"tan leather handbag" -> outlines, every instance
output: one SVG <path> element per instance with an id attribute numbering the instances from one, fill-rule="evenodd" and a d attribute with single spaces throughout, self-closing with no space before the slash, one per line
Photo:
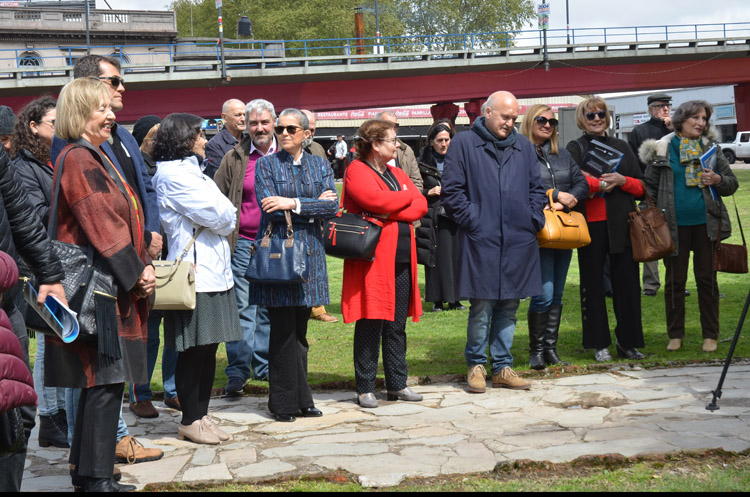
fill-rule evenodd
<path id="1" fill-rule="evenodd" d="M 651 262 L 671 255 L 674 251 L 674 243 L 664 214 L 654 204 L 647 192 L 645 196 L 649 205 L 647 209 L 639 209 L 636 204 L 634 211 L 630 212 L 628 221 L 632 248 L 633 260 L 637 262 Z"/>
<path id="2" fill-rule="evenodd" d="M 151 261 L 155 269 L 156 279 L 155 300 L 152 310 L 194 310 L 196 306 L 195 270 L 193 262 L 183 260 L 191 247 L 204 227 L 200 227 L 179 257 L 175 261 L 165 260 L 159 260 Z"/>
<path id="3" fill-rule="evenodd" d="M 545 225 L 543 229 L 537 233 L 538 244 L 540 248 L 563 249 L 568 249 L 579 248 L 588 245 L 591 241 L 586 221 L 584 217 L 581 213 L 574 211 L 568 213 L 554 209 L 554 203 L 552 199 L 554 189 L 548 189 L 547 194 L 549 200 L 550 210 L 544 210 L 545 220 Z"/>

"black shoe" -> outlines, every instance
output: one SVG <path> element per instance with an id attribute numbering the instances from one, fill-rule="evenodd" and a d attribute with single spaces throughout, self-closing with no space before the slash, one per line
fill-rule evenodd
<path id="1" fill-rule="evenodd" d="M 292 422 L 296 421 L 296 417 L 294 415 L 286 414 L 274 414 L 275 419 L 280 422 Z"/>
<path id="2" fill-rule="evenodd" d="M 622 348 L 616 341 L 616 348 L 618 356 L 622 358 L 626 358 L 632 360 L 641 360 L 645 358 L 645 356 L 635 348 L 627 348 L 629 349 Z"/>
<path id="3" fill-rule="evenodd" d="M 318 409 L 313 406 L 314 407 L 301 408 L 300 410 L 302 417 L 319 417 L 323 416 L 323 413 Z"/>
<path id="4" fill-rule="evenodd" d="M 76 470 L 74 465 L 71 465 L 69 473 L 71 477 L 71 481 L 75 492 L 79 492 L 83 491 L 83 487 L 84 483 L 83 478 L 79 477 Z M 112 479 L 115 483 L 120 481 L 122 477 L 122 473 L 116 466 L 113 470 L 113 474 Z M 132 488 L 135 489 L 135 487 Z"/>
<path id="5" fill-rule="evenodd" d="M 689 290 L 685 289 L 684 291 L 684 295 L 686 296 L 690 296 L 691 295 Z"/>
<path id="6" fill-rule="evenodd" d="M 613 298 L 614 294 L 615 293 L 611 290 L 605 292 L 605 296 L 609 298 Z"/>
<path id="7" fill-rule="evenodd" d="M 243 394 L 244 392 L 243 388 L 245 384 L 246 380 L 239 377 L 233 377 L 235 376 L 229 378 L 227 383 L 225 387 L 225 394 L 233 396 Z"/>
<path id="8" fill-rule="evenodd" d="M 444 310 L 443 307 L 442 303 L 434 303 L 433 306 L 432 312 L 440 312 Z"/>
<path id="9" fill-rule="evenodd" d="M 82 484 L 80 489 L 84 492 L 131 492 L 136 490 L 136 486 L 132 485 L 122 484 L 115 482 L 113 478 L 103 478 L 79 477 Z"/>
<path id="10" fill-rule="evenodd" d="M 450 303 L 448 307 L 449 310 L 466 310 L 466 307 L 459 302 L 453 302 L 455 303 Z"/>
<path id="11" fill-rule="evenodd" d="M 59 410 L 54 416 L 40 416 L 40 426 L 38 436 L 38 443 L 40 447 L 47 447 L 52 446 L 58 448 L 70 448 L 67 440 L 68 430 L 66 415 L 65 410 Z"/>
<path id="12" fill-rule="evenodd" d="M 650 289 L 644 289 L 643 291 L 643 295 L 646 296 L 656 296 L 657 292 L 656 290 Z"/>

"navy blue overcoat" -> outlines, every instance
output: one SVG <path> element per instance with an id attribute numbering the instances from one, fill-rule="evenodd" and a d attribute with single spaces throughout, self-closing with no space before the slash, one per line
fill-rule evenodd
<path id="1" fill-rule="evenodd" d="M 499 163 L 495 144 L 482 138 L 473 129 L 458 134 L 451 143 L 445 161 L 441 201 L 447 213 L 459 226 L 459 249 L 455 282 L 458 295 L 463 299 L 470 298 L 495 300 L 525 298 L 543 293 L 536 234 L 544 225 L 543 209 L 546 202 L 545 191 L 541 180 L 537 156 L 532 145 L 527 138 L 519 134 L 514 144 L 506 148 Z"/>

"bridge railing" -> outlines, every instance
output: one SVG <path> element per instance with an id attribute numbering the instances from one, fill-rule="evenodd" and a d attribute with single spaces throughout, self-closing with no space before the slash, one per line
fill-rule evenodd
<path id="1" fill-rule="evenodd" d="M 225 42 L 225 59 L 229 67 L 270 67 L 289 63 L 309 65 L 322 64 L 356 64 L 379 61 L 385 56 L 390 61 L 419 59 L 427 55 L 433 58 L 457 57 L 464 53 L 481 56 L 512 49 L 540 50 L 544 36 L 538 29 L 517 31 L 433 35 L 301 40 L 238 40 Z M 748 43 L 750 39 L 750 22 L 727 23 L 562 29 L 547 30 L 547 46 L 573 51 L 585 50 L 604 45 L 631 44 L 698 43 L 703 40 L 727 40 L 727 42 Z M 118 57 L 128 73 L 197 70 L 215 68 L 220 61 L 220 47 L 213 38 L 172 44 L 90 46 L 92 53 Z M 0 78 L 30 78 L 69 75 L 72 64 L 87 52 L 85 46 L 0 50 Z"/>

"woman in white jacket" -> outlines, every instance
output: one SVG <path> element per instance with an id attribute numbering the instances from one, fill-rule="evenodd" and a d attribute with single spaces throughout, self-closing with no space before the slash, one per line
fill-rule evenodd
<path id="1" fill-rule="evenodd" d="M 233 232 L 236 220 L 236 209 L 210 178 L 203 174 L 200 165 L 203 160 L 206 140 L 200 129 L 202 118 L 191 114 L 178 113 L 168 115 L 162 122 L 156 136 L 152 157 L 157 161 L 157 171 L 152 180 L 156 191 L 161 224 L 167 236 L 169 249 L 168 260 L 176 260 L 186 248 L 199 229 L 203 228 L 183 259 L 194 262 L 196 278 L 196 309 L 191 311 L 166 311 L 164 325 L 165 345 L 171 344 L 178 352 L 175 374 L 176 391 L 182 407 L 182 419 L 178 431 L 178 438 L 205 444 L 217 444 L 230 438 L 208 415 L 208 406 L 215 373 L 215 357 L 218 343 L 242 339 L 234 293 L 231 266 L 231 252 L 226 236 Z"/>

